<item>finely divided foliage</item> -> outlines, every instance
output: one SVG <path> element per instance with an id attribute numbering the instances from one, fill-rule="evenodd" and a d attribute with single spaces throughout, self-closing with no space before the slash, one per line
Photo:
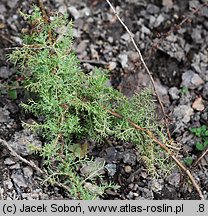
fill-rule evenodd
<path id="1" fill-rule="evenodd" d="M 151 91 L 145 90 L 129 99 L 124 96 L 118 91 L 108 85 L 108 72 L 96 69 L 89 74 L 83 73 L 80 68 L 78 59 L 72 50 L 72 23 L 62 16 L 53 16 L 51 22 L 47 24 L 44 21 L 38 8 L 34 8 L 33 15 L 24 15 L 30 23 L 32 27 L 30 34 L 24 36 L 24 47 L 14 51 L 10 56 L 10 60 L 17 64 L 25 77 L 24 85 L 28 91 L 32 93 L 30 98 L 26 104 L 22 104 L 25 110 L 34 114 L 38 117 L 41 117 L 42 121 L 28 126 L 32 129 L 40 132 L 45 141 L 45 145 L 40 149 L 36 149 L 43 158 L 44 156 L 47 167 L 48 178 L 46 180 L 52 183 L 59 182 L 69 187 L 71 196 L 75 198 L 84 199 L 94 199 L 98 196 L 102 195 L 107 187 L 115 187 L 114 185 L 105 183 L 99 174 L 88 177 L 78 174 L 78 170 L 86 163 L 93 163 L 93 159 L 89 159 L 86 154 L 81 154 L 82 148 L 73 148 L 80 140 L 91 139 L 98 143 L 102 143 L 105 138 L 114 137 L 115 139 L 132 142 L 136 145 L 138 152 L 146 163 L 147 169 L 151 175 L 157 175 L 159 171 L 165 173 L 169 170 L 171 163 L 167 161 L 167 155 L 158 147 L 154 145 L 152 140 L 143 132 L 134 129 L 126 120 L 130 119 L 140 126 L 149 130 L 166 143 L 166 138 L 158 127 Z M 85 187 L 87 183 L 98 184 L 98 190 L 93 190 Z M 110 114 L 107 110 L 112 110 L 121 114 L 124 118 L 120 119 Z M 52 34 L 52 38 L 49 38 L 49 30 Z M 76 155 L 73 149 L 76 149 Z"/>

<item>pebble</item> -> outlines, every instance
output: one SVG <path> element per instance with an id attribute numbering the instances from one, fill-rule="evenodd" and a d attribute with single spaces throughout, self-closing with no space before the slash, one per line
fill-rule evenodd
<path id="1" fill-rule="evenodd" d="M 14 165 L 15 163 L 16 162 L 12 159 L 8 157 L 4 160 L 4 164 L 7 165 Z"/>
<path id="2" fill-rule="evenodd" d="M 9 114 L 10 116 L 10 112 L 4 107 L 2 107 L 4 108 L 0 107 L 0 123 L 4 123 L 5 122 L 6 123 L 10 121 L 11 120 Z"/>
<path id="3" fill-rule="evenodd" d="M 6 12 L 7 11 L 5 6 L 2 4 L 0 4 L 0 14 L 2 14 Z"/>
<path id="4" fill-rule="evenodd" d="M 86 7 L 82 9 L 80 13 L 82 17 L 87 17 L 91 15 L 91 11 L 90 8 Z"/>
<path id="5" fill-rule="evenodd" d="M 135 154 L 131 152 L 125 152 L 123 155 L 123 161 L 126 165 L 127 164 L 134 166 L 136 163 L 137 158 Z"/>
<path id="6" fill-rule="evenodd" d="M 118 57 L 122 66 L 122 68 L 128 67 L 127 61 L 128 63 L 128 57 L 126 53 L 122 53 L 121 55 L 120 53 Z"/>
<path id="7" fill-rule="evenodd" d="M 170 175 L 167 177 L 167 182 L 168 180 L 169 184 L 175 187 L 178 187 L 180 182 L 180 176 L 181 176 L 179 172 L 177 170 L 175 171 Z"/>
<path id="8" fill-rule="evenodd" d="M 202 114 L 201 113 L 201 118 L 206 121 L 208 120 L 208 113 L 206 112 Z"/>
<path id="9" fill-rule="evenodd" d="M 161 13 L 156 19 L 154 25 L 155 28 L 159 27 L 160 25 L 165 19 Z"/>
<path id="10" fill-rule="evenodd" d="M 124 167 L 124 169 L 126 173 L 130 173 L 132 170 L 131 166 L 128 165 Z"/>
<path id="11" fill-rule="evenodd" d="M 203 101 L 201 97 L 197 97 L 199 98 L 196 98 L 192 105 L 192 108 L 195 110 L 199 111 L 203 111 L 205 108 L 204 103 L 203 105 Z"/>
<path id="12" fill-rule="evenodd" d="M 150 187 L 152 191 L 157 192 L 162 190 L 164 184 L 164 180 L 162 179 L 154 179 L 149 183 L 150 185 Z"/>
<path id="13" fill-rule="evenodd" d="M 15 168 L 15 170 L 20 169 L 20 164 L 18 163 L 15 164 L 9 167 L 10 170 L 14 170 Z"/>
<path id="14" fill-rule="evenodd" d="M 194 0 L 190 0 L 192 1 L 189 1 L 189 10 L 191 10 L 191 11 L 199 7 L 199 3 L 200 5 L 199 1 Z"/>
<path id="15" fill-rule="evenodd" d="M 173 6 L 173 1 L 171 0 L 162 0 L 163 7 L 164 6 L 165 6 L 169 8 L 172 8 Z"/>
<path id="16" fill-rule="evenodd" d="M 154 196 L 152 191 L 146 188 L 140 188 L 140 189 L 142 193 L 142 197 L 148 200 L 153 200 Z"/>
<path id="17" fill-rule="evenodd" d="M 117 66 L 117 63 L 112 61 L 109 63 L 108 69 L 110 70 L 114 70 Z"/>
<path id="18" fill-rule="evenodd" d="M 9 179 L 5 181 L 4 180 L 4 184 L 9 190 L 13 188 L 13 184 L 11 180 Z"/>
<path id="19" fill-rule="evenodd" d="M 77 7 L 71 6 L 68 8 L 68 10 L 72 16 L 73 16 L 75 20 L 79 18 L 80 18 L 81 14 L 80 16 L 80 12 L 75 8 Z"/>
<path id="20" fill-rule="evenodd" d="M 21 170 L 19 169 L 17 170 L 13 170 L 12 173 L 11 178 L 15 184 L 16 183 L 19 187 L 23 187 L 26 188 L 27 186 L 27 185 L 23 176 L 23 174 Z"/>
<path id="21" fill-rule="evenodd" d="M 191 117 L 193 114 L 193 110 L 190 105 L 181 105 L 177 106 L 174 108 L 173 115 L 176 119 L 185 123 L 188 123 L 189 122 Z"/>
<path id="22" fill-rule="evenodd" d="M 176 100 L 180 98 L 179 93 L 180 95 L 180 92 L 178 88 L 176 87 L 171 87 L 168 92 L 172 100 Z"/>
<path id="23" fill-rule="evenodd" d="M 130 35 L 128 33 L 124 33 L 121 37 L 121 39 L 126 40 L 124 41 L 129 41 L 130 39 Z"/>
<path id="24" fill-rule="evenodd" d="M 115 175 L 117 166 L 115 165 L 117 164 L 115 164 L 109 163 L 111 164 L 106 164 L 105 167 L 106 168 L 109 175 L 109 176 L 113 177 Z"/>
<path id="25" fill-rule="evenodd" d="M 4 66 L 0 68 L 0 78 L 4 79 L 8 79 L 11 74 L 12 74 L 8 67 Z"/>
<path id="26" fill-rule="evenodd" d="M 126 197 L 129 199 L 133 199 L 134 195 L 134 192 L 130 191 Z"/>
<path id="27" fill-rule="evenodd" d="M 160 10 L 161 9 L 157 6 L 153 4 L 148 4 L 146 9 L 149 14 L 154 14 L 152 15 L 157 14 L 158 14 Z"/>
<path id="28" fill-rule="evenodd" d="M 67 6 L 65 4 L 61 5 L 58 9 L 58 12 L 63 14 L 67 13 Z"/>
<path id="29" fill-rule="evenodd" d="M 200 76 L 192 71 L 193 70 L 189 70 L 187 71 L 184 73 L 183 73 L 182 77 L 182 81 L 181 86 L 183 86 L 187 87 L 191 89 L 194 89 L 198 87 L 202 84 L 204 83 L 204 82 Z"/>
<path id="30" fill-rule="evenodd" d="M 15 7 L 19 0 L 7 0 L 7 4 L 10 8 L 14 8 Z"/>
<path id="31" fill-rule="evenodd" d="M 17 153 L 18 154 L 22 156 L 27 156 L 32 154 L 33 152 L 30 147 L 31 145 L 39 148 L 43 145 L 42 144 L 41 142 L 35 134 L 32 134 L 25 129 L 24 130 L 15 132 L 15 134 L 13 138 L 9 141 L 8 142 L 8 143 Z"/>
<path id="32" fill-rule="evenodd" d="M 25 177 L 30 178 L 33 174 L 33 169 L 29 166 L 27 166 L 23 168 L 23 172 Z"/>

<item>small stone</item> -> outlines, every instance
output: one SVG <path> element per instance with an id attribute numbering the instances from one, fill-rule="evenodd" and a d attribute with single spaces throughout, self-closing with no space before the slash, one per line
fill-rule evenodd
<path id="1" fill-rule="evenodd" d="M 178 88 L 176 87 L 171 87 L 169 90 L 169 95 L 170 95 L 172 100 L 176 100 L 180 98 L 179 95 L 180 92 Z"/>
<path id="2" fill-rule="evenodd" d="M 134 194 L 131 190 L 128 195 L 126 197 L 129 199 L 133 199 L 134 195 Z"/>
<path id="3" fill-rule="evenodd" d="M 10 8 L 14 8 L 17 4 L 19 0 L 7 0 L 7 4 Z"/>
<path id="4" fill-rule="evenodd" d="M 16 162 L 12 159 L 8 157 L 8 158 L 5 159 L 4 162 L 5 165 L 14 165 L 15 163 Z"/>
<path id="5" fill-rule="evenodd" d="M 123 155 L 123 162 L 130 165 L 134 166 L 136 163 L 137 158 L 135 154 L 131 152 L 125 152 Z"/>
<path id="6" fill-rule="evenodd" d="M 8 144 L 19 154 L 23 156 L 27 156 L 32 154 L 33 152 L 30 147 L 31 145 L 39 148 L 43 145 L 36 135 L 30 133 L 28 130 L 24 129 L 24 130 L 16 132 L 15 133 L 14 138 L 12 140 L 8 141 Z"/>
<path id="7" fill-rule="evenodd" d="M 10 112 L 4 107 L 5 108 L 0 108 L 0 123 L 8 122 L 11 121 L 9 114 L 10 116 Z"/>
<path id="8" fill-rule="evenodd" d="M 10 170 L 15 170 L 20 169 L 20 164 L 18 163 L 15 164 L 9 167 Z"/>
<path id="9" fill-rule="evenodd" d="M 147 9 L 146 9 L 149 14 L 154 14 L 152 15 L 157 14 L 158 14 L 160 10 L 160 8 L 153 4 L 148 4 L 147 7 Z"/>
<path id="10" fill-rule="evenodd" d="M 132 190 L 134 187 L 134 183 L 130 183 L 128 186 L 128 188 Z"/>
<path id="11" fill-rule="evenodd" d="M 4 180 L 4 184 L 9 190 L 13 188 L 13 184 L 11 180 L 9 179 L 5 181 Z"/>
<path id="12" fill-rule="evenodd" d="M 203 120 L 207 121 L 208 119 L 208 113 L 206 112 L 202 114 L 201 117 Z"/>
<path id="13" fill-rule="evenodd" d="M 194 0 L 190 0 L 192 1 L 189 1 L 189 10 L 191 10 L 191 11 L 199 7 L 199 3 L 200 5 L 199 1 Z"/>
<path id="14" fill-rule="evenodd" d="M 156 19 L 155 23 L 154 24 L 155 29 L 156 28 L 160 26 L 160 25 L 165 19 L 161 13 Z"/>
<path id="15" fill-rule="evenodd" d="M 203 101 L 201 97 L 197 97 L 199 98 L 196 98 L 192 105 L 192 108 L 198 111 L 202 111 L 206 108 L 205 107 L 203 103 Z"/>
<path id="16" fill-rule="evenodd" d="M 163 7 L 164 6 L 165 6 L 169 8 L 172 8 L 173 6 L 173 1 L 171 0 L 162 0 Z"/>
<path id="17" fill-rule="evenodd" d="M 169 184 L 175 187 L 177 187 L 179 185 L 180 181 L 180 173 L 176 171 L 174 172 L 169 176 L 167 178 L 167 182 L 168 180 Z"/>
<path id="18" fill-rule="evenodd" d="M 115 69 L 117 65 L 116 62 L 110 62 L 108 68 L 110 70 L 114 70 Z"/>
<path id="19" fill-rule="evenodd" d="M 33 169 L 29 166 L 23 168 L 23 172 L 25 177 L 30 178 L 33 174 Z"/>
<path id="20" fill-rule="evenodd" d="M 82 40 L 77 46 L 76 48 L 76 52 L 79 54 L 83 53 L 86 49 L 87 47 L 87 43 L 90 41 L 86 40 Z"/>
<path id="21" fill-rule="evenodd" d="M 146 188 L 142 188 L 142 197 L 143 197 L 148 200 L 153 200 L 154 197 L 153 192 Z"/>
<path id="22" fill-rule="evenodd" d="M 81 17 L 87 17 L 91 15 L 91 11 L 90 8 L 86 7 L 82 9 L 81 12 Z"/>
<path id="23" fill-rule="evenodd" d="M 15 171 L 14 169 L 11 176 L 11 180 L 12 178 L 14 183 L 15 183 L 20 187 L 25 187 L 23 188 L 27 187 L 27 185 L 21 171 L 19 170 Z"/>
<path id="24" fill-rule="evenodd" d="M 161 191 L 163 187 L 164 184 L 164 180 L 162 179 L 154 179 L 150 182 L 151 186 L 150 184 L 151 188 L 151 190 L 155 192 Z"/>
<path id="25" fill-rule="evenodd" d="M 126 33 L 122 35 L 121 38 L 122 39 L 126 41 L 129 41 L 130 39 L 130 35 L 127 33 Z"/>
<path id="26" fill-rule="evenodd" d="M 204 82 L 198 74 L 194 74 L 194 76 L 192 78 L 191 83 L 195 85 L 197 87 L 204 83 Z"/>
<path id="27" fill-rule="evenodd" d="M 110 163 L 112 164 L 108 164 L 104 167 L 107 169 L 109 176 L 113 177 L 115 175 L 116 171 L 116 166 L 117 168 L 116 164 L 114 164 Z"/>
<path id="28" fill-rule="evenodd" d="M 109 36 L 108 38 L 108 42 L 111 43 L 113 43 L 114 40 L 112 36 Z"/>
<path id="29" fill-rule="evenodd" d="M 4 66 L 0 68 L 0 78 L 7 79 L 8 79 L 11 74 L 11 72 L 8 67 Z"/>
<path id="30" fill-rule="evenodd" d="M 0 14 L 2 14 L 6 12 L 7 10 L 4 4 L 0 4 Z"/>
<path id="31" fill-rule="evenodd" d="M 193 109 L 189 106 L 191 105 L 180 105 L 176 107 L 175 106 L 173 113 L 173 114 L 177 120 L 178 119 L 180 121 L 185 122 L 183 123 L 187 123 L 191 120 L 190 119 L 193 114 Z"/>
<path id="32" fill-rule="evenodd" d="M 120 59 L 120 62 L 122 66 L 122 68 L 124 68 L 128 67 L 127 61 L 128 63 L 128 57 L 126 53 L 122 53 L 124 54 L 119 54 L 118 58 Z"/>
<path id="33" fill-rule="evenodd" d="M 142 24 L 141 32 L 148 35 L 152 33 L 151 32 L 150 29 L 143 25 Z"/>
<path id="34" fill-rule="evenodd" d="M 128 165 L 124 167 L 124 169 L 126 173 L 130 173 L 132 170 L 131 166 Z"/>
<path id="35" fill-rule="evenodd" d="M 61 5 L 58 9 L 58 12 L 63 14 L 67 13 L 67 8 L 65 4 Z"/>
<path id="36" fill-rule="evenodd" d="M 15 36 L 11 36 L 10 38 L 17 43 L 17 44 L 22 45 L 23 40 L 19 37 Z"/>
<path id="37" fill-rule="evenodd" d="M 189 70 L 183 74 L 182 77 L 182 82 L 181 86 L 183 86 L 187 87 L 191 89 L 195 89 L 196 88 L 202 84 L 204 83 L 204 82 L 199 75 L 195 73 L 191 70 Z"/>
<path id="38" fill-rule="evenodd" d="M 81 16 L 79 11 L 73 6 L 70 6 L 68 9 L 70 13 L 74 18 L 75 20 L 79 18 L 81 17 L 79 16 Z"/>

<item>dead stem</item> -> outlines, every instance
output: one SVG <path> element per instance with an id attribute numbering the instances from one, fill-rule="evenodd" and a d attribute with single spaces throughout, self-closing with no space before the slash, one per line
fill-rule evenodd
<path id="1" fill-rule="evenodd" d="M 194 163 L 193 166 L 196 166 L 208 152 L 208 147 L 201 155 Z"/>
<path id="2" fill-rule="evenodd" d="M 204 199 L 204 197 L 201 191 L 199 186 L 195 180 L 191 173 L 175 156 L 169 149 L 152 134 L 152 132 L 147 129 L 145 129 L 141 127 L 129 119 L 126 120 L 130 123 L 128 124 L 132 125 L 136 130 L 143 131 L 145 133 L 156 143 L 163 149 L 167 152 L 167 153 L 175 162 L 180 168 L 183 171 L 187 174 L 196 190 L 198 193 L 201 199 Z M 115 112 L 111 110 L 106 109 L 107 112 L 116 117 L 121 119 L 124 118 L 123 116 L 118 113 Z"/>
<path id="3" fill-rule="evenodd" d="M 143 65 L 149 76 L 154 89 L 154 91 L 156 95 L 158 101 L 162 110 L 163 115 L 165 124 L 166 127 L 169 140 L 171 140 L 171 137 L 168 125 L 168 120 L 167 120 L 163 104 L 162 103 L 159 95 L 156 88 L 154 80 L 147 66 L 139 49 L 136 43 L 130 30 L 129 29 L 122 20 L 119 16 L 115 9 L 109 0 L 106 0 L 106 1 L 109 5 L 113 11 L 119 21 L 125 29 L 129 35 L 134 47 L 136 50 Z"/>
<path id="4" fill-rule="evenodd" d="M 12 156 L 16 157 L 18 159 L 24 163 L 28 165 L 38 172 L 42 174 L 44 173 L 39 167 L 35 165 L 36 164 L 25 159 L 15 152 L 12 148 L 5 140 L 1 139 L 0 140 L 0 145 L 2 145 L 8 149 Z"/>

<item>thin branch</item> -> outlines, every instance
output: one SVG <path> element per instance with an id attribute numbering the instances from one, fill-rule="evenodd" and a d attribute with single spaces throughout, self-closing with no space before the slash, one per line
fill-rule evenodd
<path id="1" fill-rule="evenodd" d="M 201 199 L 204 199 L 204 197 L 201 191 L 199 186 L 195 180 L 191 173 L 176 157 L 167 147 L 154 136 L 152 132 L 147 129 L 145 129 L 141 127 L 129 119 L 127 119 L 127 120 L 131 126 L 132 125 L 136 130 L 141 131 L 145 133 L 157 144 L 163 149 L 167 152 L 167 153 L 175 162 L 180 168 L 181 170 L 185 172 L 190 179 L 192 183 L 199 195 Z M 126 119 L 123 116 L 118 113 L 111 110 L 106 109 L 107 112 L 116 117 L 120 119 Z"/>
<path id="2" fill-rule="evenodd" d="M 170 140 L 171 140 L 171 137 L 168 125 L 168 120 L 167 120 L 163 104 L 162 103 L 160 97 L 156 88 L 154 80 L 150 72 L 150 71 L 147 66 L 139 49 L 133 37 L 133 35 L 129 29 L 122 20 L 119 16 L 115 9 L 109 0 L 106 0 L 106 1 L 109 5 L 119 21 L 125 29 L 129 35 L 134 47 L 136 50 L 143 65 L 149 76 L 154 89 L 154 91 L 155 93 L 163 113 L 165 125 L 166 125 L 167 133 Z"/>
<path id="3" fill-rule="evenodd" d="M 38 172 L 42 174 L 44 173 L 39 167 L 34 164 L 36 163 L 30 162 L 22 157 L 13 150 L 12 148 L 5 140 L 1 139 L 0 140 L 0 145 L 2 145 L 8 149 L 12 156 L 16 157 L 18 159 L 24 163 L 28 165 Z"/>
<path id="4" fill-rule="evenodd" d="M 193 166 L 196 166 L 208 152 L 208 148 L 207 148 L 198 159 L 194 162 Z"/>

